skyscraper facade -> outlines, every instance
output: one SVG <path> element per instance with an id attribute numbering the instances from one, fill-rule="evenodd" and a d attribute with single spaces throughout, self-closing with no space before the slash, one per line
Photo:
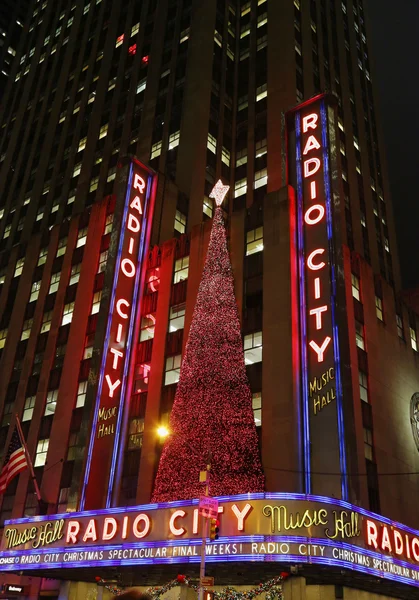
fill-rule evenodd
<path id="1" fill-rule="evenodd" d="M 370 597 L 409 597 L 418 581 L 419 520 L 412 500 L 419 490 L 419 390 L 417 314 L 402 301 L 394 224 L 373 82 L 365 0 L 132 0 L 124 3 L 107 0 L 37 1 L 29 10 L 0 111 L 0 402 L 0 446 L 5 456 L 18 415 L 43 499 L 40 503 L 29 472 L 21 473 L 7 488 L 0 509 L 1 525 L 17 531 L 38 514 L 47 528 L 48 515 L 68 513 L 52 542 L 58 558 L 37 564 L 36 546 L 22 546 L 11 532 L 0 556 L 7 568 L 2 581 L 25 585 L 30 597 L 66 593 L 63 581 L 78 581 L 80 597 L 86 597 L 95 575 L 126 584 L 166 583 L 181 568 L 194 575 L 195 545 L 190 559 L 172 544 L 170 557 L 156 543 L 197 532 L 194 504 L 183 499 L 178 510 L 150 503 L 162 446 L 155 432 L 159 425 L 168 425 L 208 245 L 214 210 L 213 189 L 218 179 L 230 187 L 223 208 L 266 490 L 262 507 L 262 493 L 223 498 L 221 536 L 236 545 L 238 532 L 279 547 L 235 549 L 243 557 L 213 556 L 212 568 L 220 562 L 219 584 L 259 583 L 283 570 L 294 574 L 284 582 L 284 593 L 310 598 L 311 585 L 326 595 L 330 585 L 368 590 Z M 121 534 L 117 554 L 105 564 L 102 546 L 88 559 L 80 555 L 100 538 L 87 517 L 93 513 L 101 527 L 101 544 Z M 10 556 L 19 557 L 19 570 L 33 577 L 18 579 Z M 259 510 L 267 520 L 266 532 L 256 518 L 245 524 Z M 156 522 L 148 547 L 149 524 Z"/>

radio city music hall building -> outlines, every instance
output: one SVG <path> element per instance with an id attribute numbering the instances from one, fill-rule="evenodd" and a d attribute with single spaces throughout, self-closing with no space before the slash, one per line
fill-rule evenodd
<path id="1" fill-rule="evenodd" d="M 163 585 L 180 573 L 197 578 L 201 537 L 196 498 L 167 503 L 151 503 L 162 446 L 155 432 L 159 424 L 168 424 L 207 251 L 215 208 L 210 193 L 219 178 L 231 188 L 222 204 L 265 484 L 262 492 L 220 497 L 220 539 L 207 548 L 207 572 L 218 586 L 253 587 L 286 571 L 293 574 L 283 582 L 284 598 L 412 598 L 419 593 L 419 522 L 415 501 L 418 492 L 419 404 L 417 316 L 402 300 L 392 212 L 372 83 L 366 13 L 363 1 L 220 1 L 66 2 L 33 2 L 1 109 L 0 150 L 0 290 L 1 449 L 5 455 L 18 414 L 44 501 L 39 505 L 27 470 L 12 481 L 2 499 L 1 583 L 23 587 L 20 596 L 85 598 L 97 591 L 95 577 L 135 586 Z"/>

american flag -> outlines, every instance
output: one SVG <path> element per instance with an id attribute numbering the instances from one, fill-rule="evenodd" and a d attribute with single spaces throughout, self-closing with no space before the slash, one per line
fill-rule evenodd
<path id="1" fill-rule="evenodd" d="M 23 445 L 21 441 L 16 426 L 15 428 L 10 443 L 0 476 L 0 494 L 3 494 L 11 480 L 28 466 Z"/>

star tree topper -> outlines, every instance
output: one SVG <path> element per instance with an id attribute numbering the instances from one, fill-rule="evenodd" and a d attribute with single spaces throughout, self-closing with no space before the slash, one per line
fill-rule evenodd
<path id="1" fill-rule="evenodd" d="M 222 203 L 228 191 L 230 186 L 226 185 L 223 185 L 223 184 L 220 178 L 213 188 L 209 196 L 210 198 L 214 198 L 217 205 L 217 206 L 221 206 Z"/>

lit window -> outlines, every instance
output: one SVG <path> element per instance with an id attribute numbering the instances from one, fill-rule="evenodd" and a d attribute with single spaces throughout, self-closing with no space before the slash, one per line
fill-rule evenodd
<path id="1" fill-rule="evenodd" d="M 56 256 L 57 257 L 61 256 L 65 254 L 67 241 L 67 237 L 63 237 L 65 238 L 60 239 L 58 243 L 58 246 Z"/>
<path id="2" fill-rule="evenodd" d="M 245 364 L 248 365 L 263 361 L 262 360 L 262 332 L 258 331 L 244 336 L 244 350 Z"/>
<path id="3" fill-rule="evenodd" d="M 11 224 L 7 224 L 9 225 L 6 225 L 3 235 L 3 239 L 5 239 L 9 237 L 10 235 L 12 225 Z"/>
<path id="4" fill-rule="evenodd" d="M 90 180 L 89 188 L 89 192 L 91 192 L 97 190 L 99 181 L 99 176 L 96 176 Z"/>
<path id="5" fill-rule="evenodd" d="M 265 83 L 257 88 L 256 91 L 256 102 L 257 102 L 267 97 L 267 83 Z"/>
<path id="6" fill-rule="evenodd" d="M 409 328 L 410 332 L 410 336 L 412 349 L 417 352 L 418 352 L 417 337 L 416 330 L 413 328 L 411 327 Z"/>
<path id="7" fill-rule="evenodd" d="M 58 272 L 51 275 L 50 285 L 48 294 L 51 294 L 57 292 L 59 285 L 60 280 L 61 272 Z"/>
<path id="8" fill-rule="evenodd" d="M 256 142 L 255 151 L 255 158 L 259 158 L 267 153 L 267 140 L 266 138 L 258 142 Z"/>
<path id="9" fill-rule="evenodd" d="M 180 36 L 180 40 L 179 42 L 180 44 L 188 40 L 189 38 L 190 32 L 190 28 L 188 27 L 181 32 Z"/>
<path id="10" fill-rule="evenodd" d="M 58 389 L 54 389 L 56 390 L 52 390 L 47 393 L 45 409 L 44 413 L 44 417 L 55 413 L 58 395 Z"/>
<path id="11" fill-rule="evenodd" d="M 87 142 L 87 137 L 83 137 L 79 142 L 79 143 L 78 147 L 77 152 L 79 152 L 85 149 Z"/>
<path id="12" fill-rule="evenodd" d="M 45 248 L 41 248 L 37 264 L 39 266 L 45 263 L 47 259 L 48 249 L 47 247 L 43 247 Z"/>
<path id="13" fill-rule="evenodd" d="M 373 461 L 373 441 L 372 430 L 368 428 L 364 427 L 364 448 L 365 458 L 371 461 Z"/>
<path id="14" fill-rule="evenodd" d="M 155 315 L 151 314 L 146 314 L 148 315 L 143 316 L 141 321 L 140 341 L 143 341 L 154 338 L 155 330 L 155 324 L 156 320 Z"/>
<path id="15" fill-rule="evenodd" d="M 93 352 L 94 343 L 94 339 L 95 333 L 88 335 L 85 340 L 85 345 L 84 349 L 83 358 L 84 360 L 92 358 Z"/>
<path id="16" fill-rule="evenodd" d="M 105 235 L 111 232 L 112 231 L 113 219 L 114 218 L 113 214 L 111 214 L 106 217 L 104 235 Z"/>
<path id="17" fill-rule="evenodd" d="M 47 311 L 49 312 L 44 313 L 40 332 L 41 334 L 46 332 L 50 330 L 51 326 L 52 315 L 52 311 Z"/>
<path id="18" fill-rule="evenodd" d="M 189 256 L 186 256 L 175 261 L 174 276 L 173 283 L 178 283 L 188 278 L 189 263 Z"/>
<path id="19" fill-rule="evenodd" d="M 142 447 L 143 436 L 144 426 L 144 419 L 136 417 L 131 419 L 129 423 L 128 438 L 128 450 L 133 450 L 138 449 Z"/>
<path id="20" fill-rule="evenodd" d="M 399 338 L 404 339 L 402 340 L 406 339 L 404 337 L 403 322 L 402 317 L 398 314 L 396 314 L 396 318 L 397 330 Z"/>
<path id="21" fill-rule="evenodd" d="M 30 337 L 31 329 L 33 324 L 33 320 L 32 318 L 24 321 L 22 329 L 21 338 L 19 339 L 23 340 L 27 339 Z"/>
<path id="22" fill-rule="evenodd" d="M 132 26 L 131 31 L 131 37 L 137 34 L 140 28 L 140 22 L 139 22 Z"/>
<path id="23" fill-rule="evenodd" d="M 79 175 L 81 171 L 81 163 L 79 163 L 74 166 L 72 177 L 75 177 Z"/>
<path id="24" fill-rule="evenodd" d="M 96 292 L 93 297 L 91 312 L 90 314 L 95 314 L 99 312 L 100 304 L 102 293 L 101 289 L 100 291 Z"/>
<path id="25" fill-rule="evenodd" d="M 209 133 L 208 132 L 207 144 L 207 148 L 212 152 L 215 154 L 216 154 L 216 150 L 217 142 L 216 138 Z"/>
<path id="26" fill-rule="evenodd" d="M 69 437 L 67 456 L 67 461 L 71 461 L 76 459 L 79 453 L 80 449 L 79 442 L 79 438 L 80 432 L 78 431 L 71 431 Z"/>
<path id="27" fill-rule="evenodd" d="M 180 139 L 180 130 L 174 133 L 169 136 L 169 143 L 168 148 L 169 150 L 173 149 L 179 145 Z"/>
<path id="28" fill-rule="evenodd" d="M 168 385 L 176 383 L 179 381 L 180 374 L 181 360 L 182 354 L 177 355 L 166 358 L 165 371 L 165 381 L 164 385 Z"/>
<path id="29" fill-rule="evenodd" d="M 213 199 L 209 198 L 206 196 L 204 197 L 203 206 L 203 213 L 209 217 L 212 218 L 213 214 Z"/>
<path id="30" fill-rule="evenodd" d="M 143 92 L 146 88 L 146 77 L 139 82 L 137 86 L 137 90 L 136 92 L 137 94 Z"/>
<path id="31" fill-rule="evenodd" d="M 368 379 L 367 374 L 361 371 L 359 371 L 359 382 L 360 396 L 361 400 L 367 403 L 369 402 L 368 391 Z"/>
<path id="32" fill-rule="evenodd" d="M 161 155 L 162 145 L 162 141 L 160 141 L 152 145 L 151 151 L 150 160 L 157 157 Z"/>
<path id="33" fill-rule="evenodd" d="M 264 247 L 263 242 L 263 226 L 250 231 L 246 235 L 246 256 L 259 252 L 263 251 Z"/>
<path id="34" fill-rule="evenodd" d="M 111 181 L 115 180 L 116 176 L 116 172 L 117 168 L 115 165 L 108 170 L 107 178 L 107 182 L 111 182 Z"/>
<path id="35" fill-rule="evenodd" d="M 265 12 L 259 16 L 257 22 L 257 26 L 258 28 L 261 27 L 266 24 L 268 20 L 267 17 L 267 13 Z"/>
<path id="36" fill-rule="evenodd" d="M 257 392 L 259 393 L 253 393 L 252 396 L 252 405 L 254 417 L 254 419 L 256 427 L 260 427 L 262 424 L 262 396 L 261 392 Z"/>
<path id="37" fill-rule="evenodd" d="M 354 274 L 352 272 L 351 276 L 352 286 L 352 293 L 353 297 L 359 301 L 361 300 L 360 293 L 360 281 L 358 277 Z"/>
<path id="38" fill-rule="evenodd" d="M 81 264 L 82 263 L 78 263 L 78 264 L 72 266 L 70 275 L 69 286 L 70 286 L 78 282 L 80 278 Z"/>
<path id="39" fill-rule="evenodd" d="M 32 302 L 38 299 L 40 289 L 41 285 L 41 280 L 40 280 L 32 283 L 31 292 L 29 302 Z"/>
<path id="40" fill-rule="evenodd" d="M 124 34 L 121 35 L 117 38 L 115 46 L 116 48 L 122 45 L 124 40 Z"/>
<path id="41" fill-rule="evenodd" d="M 224 147 L 222 147 L 222 151 L 221 160 L 228 166 L 230 166 L 230 158 L 231 156 L 229 151 Z"/>
<path id="42" fill-rule="evenodd" d="M 2 329 L 4 330 L 0 330 L 0 349 L 3 348 L 4 348 L 6 340 L 8 329 Z"/>
<path id="43" fill-rule="evenodd" d="M 247 180 L 248 179 L 244 178 L 240 180 L 238 180 L 235 184 L 234 197 L 236 198 L 242 195 L 247 193 Z"/>
<path id="44" fill-rule="evenodd" d="M 214 36 L 214 40 L 221 49 L 222 46 L 222 37 L 220 33 L 216 30 L 215 29 Z"/>
<path id="45" fill-rule="evenodd" d="M 100 253 L 99 258 L 98 273 L 105 271 L 108 257 L 108 250 L 107 250 Z"/>
<path id="46" fill-rule="evenodd" d="M 240 111 L 248 107 L 248 96 L 247 94 L 240 97 L 239 96 L 238 103 L 238 111 Z"/>
<path id="47" fill-rule="evenodd" d="M 65 325 L 71 323 L 73 315 L 74 307 L 74 302 L 70 302 L 70 303 L 64 305 L 62 320 L 61 325 Z"/>
<path id="48" fill-rule="evenodd" d="M 77 248 L 82 246 L 86 244 L 87 234 L 88 228 L 86 227 L 78 231 L 78 233 L 76 245 Z"/>
<path id="49" fill-rule="evenodd" d="M 44 466 L 46 462 L 46 460 L 48 449 L 49 443 L 49 439 L 43 439 L 38 441 L 35 458 L 34 467 Z"/>
<path id="50" fill-rule="evenodd" d="M 35 404 L 36 396 L 26 397 L 22 418 L 22 422 L 24 422 L 32 419 Z"/>
<path id="51" fill-rule="evenodd" d="M 186 226 L 186 215 L 185 215 L 178 210 L 176 210 L 175 218 L 174 227 L 175 230 L 182 234 L 185 232 Z"/>
<path id="52" fill-rule="evenodd" d="M 268 179 L 267 170 L 266 168 L 256 172 L 255 175 L 254 185 L 254 189 L 257 189 L 267 184 Z"/>
<path id="53" fill-rule="evenodd" d="M 248 159 L 247 154 L 247 148 L 244 149 L 236 153 L 236 167 L 238 167 L 244 164 L 246 164 Z"/>
<path id="54" fill-rule="evenodd" d="M 83 382 L 79 382 L 78 387 L 76 401 L 76 408 L 79 408 L 84 406 L 86 398 L 87 386 L 87 381 L 81 381 Z"/>
<path id="55" fill-rule="evenodd" d="M 364 325 L 356 320 L 355 322 L 356 343 L 356 344 L 360 349 L 365 350 Z"/>
<path id="56" fill-rule="evenodd" d="M 37 211 L 36 221 L 38 221 L 42 220 L 44 213 L 44 208 L 42 207 Z"/>
<path id="57" fill-rule="evenodd" d="M 101 139 L 107 135 L 108 128 L 108 124 L 104 124 L 100 129 L 99 135 L 99 139 Z"/>
<path id="58" fill-rule="evenodd" d="M 266 47 L 267 47 L 268 41 L 267 35 L 264 35 L 257 39 L 257 51 L 258 51 Z"/>
<path id="59" fill-rule="evenodd" d="M 17 277 L 21 275 L 22 273 L 25 259 L 24 257 L 22 258 L 17 260 L 14 273 L 14 277 Z"/>
<path id="60" fill-rule="evenodd" d="M 183 303 L 178 305 L 170 307 L 169 320 L 169 326 L 168 330 L 171 332 L 179 330 L 184 328 L 185 315 L 186 309 L 186 305 L 187 304 Z"/>
<path id="61" fill-rule="evenodd" d="M 376 314 L 377 318 L 381 321 L 384 321 L 383 314 L 383 303 L 381 298 L 377 296 L 375 296 L 375 300 Z"/>
<path id="62" fill-rule="evenodd" d="M 60 202 L 58 198 L 57 200 L 55 200 L 53 204 L 51 209 L 51 213 L 57 212 L 59 210 Z"/>

